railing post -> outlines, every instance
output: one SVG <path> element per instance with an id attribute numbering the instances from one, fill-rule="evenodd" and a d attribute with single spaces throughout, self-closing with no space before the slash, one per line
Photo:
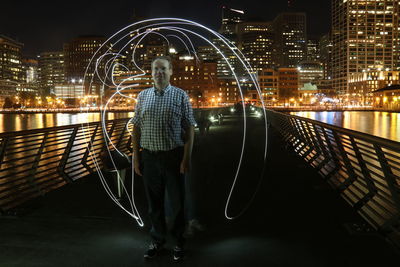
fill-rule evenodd
<path id="1" fill-rule="evenodd" d="M 79 128 L 79 126 L 75 126 L 73 131 L 69 139 L 67 146 L 58 166 L 58 171 L 65 181 L 69 183 L 72 183 L 73 181 L 65 171 L 65 167 L 66 165 L 74 142 Z"/>
<path id="2" fill-rule="evenodd" d="M 336 143 L 342 158 L 344 162 L 345 167 L 349 176 L 347 180 L 338 187 L 339 191 L 343 191 L 349 187 L 356 179 L 356 175 L 353 169 L 353 166 L 352 166 L 347 154 L 342 144 L 342 142 L 336 131 L 333 131 L 333 135 L 335 139 Z"/>
<path id="3" fill-rule="evenodd" d="M 318 165 L 316 168 L 319 170 L 321 170 L 326 164 L 332 160 L 331 153 L 327 150 L 321 137 L 318 133 L 317 127 L 314 123 L 312 126 L 314 130 L 314 135 L 317 140 L 317 146 L 320 150 L 321 151 L 324 158 L 323 159 Z M 331 147 L 329 141 L 326 137 L 325 128 L 321 127 L 329 150 Z"/>
<path id="4" fill-rule="evenodd" d="M 6 150 L 7 145 L 8 143 L 8 139 L 9 141 L 8 137 L 3 137 L 2 140 L 0 148 L 0 169 L 4 159 L 4 157 Z"/>
<path id="5" fill-rule="evenodd" d="M 126 129 L 127 125 L 126 123 L 122 131 L 121 132 L 120 137 L 119 137 L 116 145 L 117 149 L 119 147 L 122 140 L 124 136 Z"/>
<path id="6" fill-rule="evenodd" d="M 330 155 L 330 159 L 333 160 L 334 164 L 334 167 L 332 171 L 325 175 L 327 181 L 330 177 L 330 176 L 337 172 L 340 168 L 340 163 L 335 152 L 331 141 L 327 133 L 325 128 L 321 128 L 323 129 L 324 138 L 326 141 L 328 148 L 328 152 Z"/>
<path id="7" fill-rule="evenodd" d="M 377 191 L 377 189 L 371 178 L 371 176 L 366 165 L 365 161 L 364 161 L 360 152 L 357 144 L 352 136 L 350 136 L 350 140 L 357 158 L 359 165 L 360 165 L 361 171 L 365 179 L 369 192 L 353 206 L 357 209 L 361 208 L 364 204 L 368 202 L 372 197 L 376 195 Z"/>
<path id="8" fill-rule="evenodd" d="M 389 226 L 393 224 L 393 222 L 398 223 L 398 221 L 400 217 L 400 204 L 399 191 L 397 188 L 396 183 L 397 185 L 395 178 L 394 180 L 394 175 L 391 169 L 383 151 L 381 147 L 374 143 L 374 147 L 378 157 L 384 176 L 384 178 L 388 186 L 388 188 L 391 194 L 393 202 L 396 207 L 397 213 L 390 219 L 385 222 L 381 227 L 384 229 L 388 228 Z"/>
<path id="9" fill-rule="evenodd" d="M 91 173 L 93 172 L 92 168 L 89 167 L 87 163 L 87 159 L 89 155 L 90 151 L 93 146 L 93 143 L 96 137 L 97 132 L 100 124 L 102 122 L 99 122 L 96 126 L 91 137 L 90 141 L 87 145 L 87 147 L 81 161 L 81 164 Z"/>
<path id="10" fill-rule="evenodd" d="M 32 165 L 32 168 L 29 173 L 28 178 L 29 183 L 31 184 L 33 188 L 34 188 L 42 195 L 44 194 L 41 189 L 35 182 L 34 180 L 36 172 L 37 172 L 38 165 L 46 143 L 48 135 L 48 132 L 45 132 L 44 136 L 36 156 Z"/>

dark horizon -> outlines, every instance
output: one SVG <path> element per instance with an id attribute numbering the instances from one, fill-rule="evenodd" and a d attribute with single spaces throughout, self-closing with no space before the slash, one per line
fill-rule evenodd
<path id="1" fill-rule="evenodd" d="M 133 22 L 134 15 L 144 18 L 169 17 L 178 17 L 193 20 L 215 30 L 219 29 L 221 21 L 221 9 L 223 5 L 244 10 L 248 19 L 254 18 L 266 20 L 273 20 L 278 13 L 288 11 L 306 12 L 307 18 L 307 31 L 309 37 L 318 36 L 328 33 L 330 26 L 330 1 L 326 0 L 320 1 L 314 1 L 298 0 L 294 1 L 280 0 L 272 0 L 261 3 L 255 0 L 248 0 L 244 3 L 238 0 L 224 1 L 204 1 L 187 4 L 182 0 L 172 0 L 168 1 L 152 0 L 144 2 L 121 0 L 114 0 L 111 5 L 106 2 L 84 1 L 71 1 L 48 5 L 43 2 L 30 2 L 24 3 L 23 8 L 15 2 L 9 2 L 2 5 L 3 13 L 9 15 L 0 17 L 0 33 L 24 44 L 23 55 L 27 57 L 34 57 L 42 52 L 53 51 L 62 51 L 63 44 L 78 36 L 85 35 L 101 35 L 106 37 Z M 288 8 L 288 2 L 292 2 L 292 8 Z"/>

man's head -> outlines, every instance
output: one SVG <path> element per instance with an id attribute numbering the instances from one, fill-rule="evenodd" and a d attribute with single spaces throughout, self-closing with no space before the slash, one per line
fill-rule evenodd
<path id="1" fill-rule="evenodd" d="M 151 64 L 152 70 L 152 75 L 156 88 L 161 89 L 162 89 L 169 84 L 170 78 L 172 74 L 172 66 L 170 57 L 166 56 L 161 56 L 154 58 Z"/>

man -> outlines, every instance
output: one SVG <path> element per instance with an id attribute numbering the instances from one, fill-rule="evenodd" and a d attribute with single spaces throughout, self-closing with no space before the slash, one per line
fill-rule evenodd
<path id="1" fill-rule="evenodd" d="M 134 163 L 134 169 L 137 174 L 142 174 L 148 202 L 151 227 L 150 234 L 153 241 L 144 255 L 146 259 L 155 257 L 162 248 L 166 240 L 166 227 L 164 205 L 165 190 L 167 192 L 172 212 L 172 226 L 171 233 L 175 242 L 173 257 L 175 261 L 181 260 L 184 255 L 183 245 L 185 241 L 183 235 L 185 226 L 184 211 L 184 174 L 189 171 L 193 144 L 195 122 L 188 95 L 182 90 L 169 84 L 172 73 L 171 61 L 169 57 L 156 57 L 152 63 L 152 77 L 154 81 L 154 87 L 144 90 L 138 95 L 135 115 L 132 121 L 134 134 L 133 141 Z M 139 155 L 139 146 L 144 150 Z M 143 171 L 140 167 L 143 162 Z"/>

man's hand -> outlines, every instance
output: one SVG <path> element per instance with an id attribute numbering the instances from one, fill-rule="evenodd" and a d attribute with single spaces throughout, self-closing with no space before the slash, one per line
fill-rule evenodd
<path id="1" fill-rule="evenodd" d="M 190 170 L 190 159 L 185 159 L 185 158 L 181 161 L 180 168 L 180 173 L 183 174 L 188 173 Z"/>
<path id="2" fill-rule="evenodd" d="M 141 176 L 142 176 L 142 174 L 140 168 L 140 159 L 137 158 L 139 157 L 135 157 L 134 160 L 134 169 L 135 173 Z"/>

